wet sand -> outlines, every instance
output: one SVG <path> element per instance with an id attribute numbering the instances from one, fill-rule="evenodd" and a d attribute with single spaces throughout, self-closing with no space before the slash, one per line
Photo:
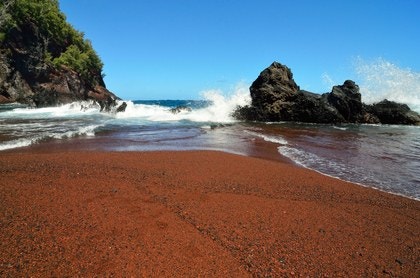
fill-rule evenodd
<path id="1" fill-rule="evenodd" d="M 420 202 L 337 180 L 288 163 L 210 151 L 158 152 L 125 152 L 61 151 L 24 151 L 2 152 L 0 158 L 0 277 L 40 276 L 152 276 L 158 277 L 189 276 L 227 277 L 308 275 L 312 277 L 361 276 L 385 276 L 420 277 Z"/>

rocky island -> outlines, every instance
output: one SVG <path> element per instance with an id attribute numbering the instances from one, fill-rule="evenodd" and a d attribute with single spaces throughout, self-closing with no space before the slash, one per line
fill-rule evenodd
<path id="1" fill-rule="evenodd" d="M 118 96 L 106 89 L 102 72 L 103 64 L 89 41 L 85 39 L 83 33 L 76 30 L 66 21 L 66 16 L 60 11 L 58 0 L 43 0 L 37 1 L 19 0 L 7 0 L 0 3 L 0 104 L 16 102 L 26 104 L 32 107 L 56 106 L 76 101 L 93 100 L 100 105 L 102 111 L 109 111 L 117 105 Z"/>
<path id="2" fill-rule="evenodd" d="M 334 86 L 331 92 L 322 94 L 317 94 L 303 90 L 294 82 L 292 71 L 288 67 L 277 62 L 273 62 L 269 67 L 262 71 L 258 77 L 252 84 L 250 90 L 252 101 L 251 106 L 241 107 L 234 113 L 236 117 L 243 120 L 270 122 L 281 121 L 289 121 L 319 123 L 342 123 L 397 124 L 420 125 L 420 115 L 410 109 L 407 105 L 385 100 L 375 104 L 369 105 L 362 103 L 359 87 L 354 81 L 346 80 L 343 85 Z"/>

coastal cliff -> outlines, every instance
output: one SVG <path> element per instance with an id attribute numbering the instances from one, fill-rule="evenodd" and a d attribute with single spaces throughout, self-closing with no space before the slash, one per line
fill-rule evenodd
<path id="1" fill-rule="evenodd" d="M 420 125 L 420 115 L 410 109 L 407 105 L 385 100 L 375 104 L 369 105 L 362 103 L 359 87 L 354 81 L 346 80 L 342 85 L 334 86 L 331 92 L 322 94 L 317 94 L 302 90 L 294 81 L 292 71 L 288 67 L 277 62 L 273 62 L 269 67 L 262 71 L 258 77 L 251 85 L 250 90 L 252 101 L 251 106 L 241 107 L 236 110 L 235 115 L 238 119 L 244 120 L 270 122 L 281 121 L 290 121 L 320 123 L 344 123 L 397 124 Z"/>
<path id="2" fill-rule="evenodd" d="M 0 3 L 0 104 L 15 102 L 26 104 L 33 107 L 55 106 L 76 101 L 87 100 L 93 100 L 97 102 L 103 111 L 108 111 L 117 104 L 118 97 L 106 89 L 103 79 L 102 69 L 103 65 L 99 57 L 88 40 L 84 38 L 84 34 L 76 30 L 67 22 L 65 16 L 60 10 L 58 0 L 41 0 L 37 1 L 21 0 L 7 0 Z"/>

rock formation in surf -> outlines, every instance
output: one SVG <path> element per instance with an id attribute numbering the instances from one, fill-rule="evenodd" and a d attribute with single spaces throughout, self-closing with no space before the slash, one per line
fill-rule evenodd
<path id="1" fill-rule="evenodd" d="M 80 100 L 94 100 L 100 105 L 102 110 L 108 111 L 116 105 L 117 96 L 105 88 L 102 71 L 103 64 L 88 40 L 85 39 L 83 33 L 75 30 L 66 20 L 65 16 L 59 9 L 58 0 L 41 0 L 37 1 L 21 0 L 7 0 L 0 3 L 0 103 L 19 102 L 35 107 L 54 106 Z"/>
<path id="2" fill-rule="evenodd" d="M 362 103 L 358 85 L 353 81 L 349 80 L 345 81 L 343 85 L 334 86 L 331 92 L 322 94 L 317 94 L 302 90 L 294 81 L 292 72 L 288 67 L 277 62 L 273 62 L 269 67 L 262 71 L 258 77 L 250 87 L 250 91 L 252 102 L 250 106 L 242 107 L 238 108 L 234 114 L 238 119 L 256 121 L 290 121 L 320 123 L 372 123 L 395 124 L 420 124 L 420 114 L 410 110 L 408 106 L 385 100 L 376 104 L 368 105 Z"/>

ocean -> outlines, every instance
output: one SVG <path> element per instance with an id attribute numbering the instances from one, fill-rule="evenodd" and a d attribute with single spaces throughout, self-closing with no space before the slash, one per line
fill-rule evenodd
<path id="1" fill-rule="evenodd" d="M 247 123 L 235 121 L 231 116 L 232 111 L 239 105 L 243 105 L 249 102 L 249 93 L 238 93 L 229 97 L 214 92 L 207 95 L 204 100 L 170 100 L 128 101 L 127 111 L 120 113 L 101 113 L 96 105 L 90 102 L 74 103 L 59 107 L 31 109 L 17 104 L 0 105 L 0 153 L 18 149 L 36 148 L 90 150 L 123 151 L 196 150 L 215 150 L 276 160 L 288 160 L 300 166 L 312 169 L 324 174 L 370 187 L 415 199 L 420 200 L 420 127 L 393 125 L 358 125 L 354 124 L 328 125 L 282 122 L 268 123 Z M 175 107 L 183 107 L 174 111 Z"/>

